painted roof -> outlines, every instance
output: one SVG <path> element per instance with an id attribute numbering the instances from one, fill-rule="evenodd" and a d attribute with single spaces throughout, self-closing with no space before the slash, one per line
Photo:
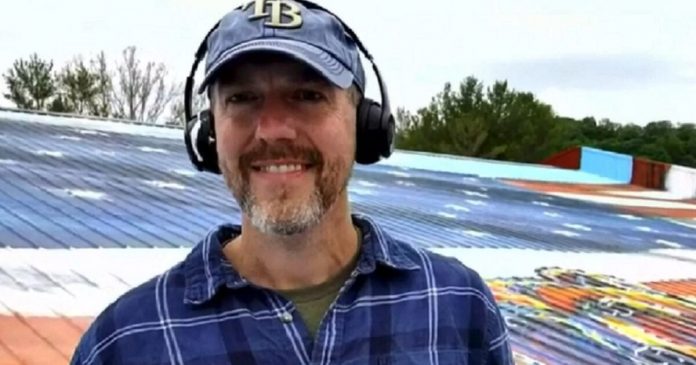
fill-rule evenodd
<path id="1" fill-rule="evenodd" d="M 508 319 L 519 363 L 589 363 L 624 363 L 648 358 L 675 364 L 680 356 L 696 363 L 696 237 L 695 216 L 675 212 L 696 212 L 696 204 L 662 194 L 551 168 L 397 151 L 393 158 L 373 166 L 357 165 L 348 190 L 355 210 L 370 214 L 397 238 L 457 258 L 481 273 L 490 283 Z M 239 220 L 239 209 L 219 176 L 194 172 L 184 151 L 182 130 L 0 111 L 0 364 L 66 363 L 72 348 L 90 319 L 121 293 L 178 262 L 214 224 Z M 673 329 L 671 335 L 660 332 L 662 327 Z M 527 181 L 538 175 L 543 182 Z M 570 180 L 576 184 L 558 184 Z"/>

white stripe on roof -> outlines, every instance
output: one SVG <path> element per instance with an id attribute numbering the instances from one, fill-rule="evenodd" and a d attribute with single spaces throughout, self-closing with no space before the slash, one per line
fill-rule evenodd
<path id="1" fill-rule="evenodd" d="M 108 249 L 95 249 L 47 250 L 39 249 L 0 249 L 0 314 L 10 314 L 12 310 L 27 315 L 42 315 L 54 317 L 60 314 L 68 316 L 94 316 L 119 296 L 129 289 L 165 271 L 185 258 L 191 249 L 178 248 L 164 249 Z M 479 273 L 485 279 L 518 276 L 534 276 L 536 268 L 555 266 L 611 275 L 633 282 L 688 279 L 696 277 L 696 249 L 663 249 L 634 253 L 566 252 L 503 248 L 440 248 L 432 251 L 456 258 Z M 41 277 L 49 277 L 61 285 L 44 281 Z M 398 298 L 374 298 L 381 300 L 398 300 Z M 42 270 L 38 276 L 36 270 Z"/>

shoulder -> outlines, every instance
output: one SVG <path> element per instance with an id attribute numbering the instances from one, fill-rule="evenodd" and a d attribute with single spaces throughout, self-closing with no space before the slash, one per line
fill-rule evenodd
<path id="1" fill-rule="evenodd" d="M 179 263 L 168 270 L 130 289 L 119 296 L 98 314 L 82 336 L 75 350 L 71 364 L 96 364 L 103 363 L 97 359 L 111 357 L 104 355 L 115 351 L 114 349 L 132 341 L 135 335 L 139 341 L 147 341 L 148 336 L 163 337 L 157 334 L 161 326 L 162 314 L 166 303 L 170 303 L 178 298 L 183 298 L 184 284 L 184 277 L 182 271 L 182 263 Z"/>
<path id="2" fill-rule="evenodd" d="M 448 291 L 464 294 L 469 298 L 477 298 L 473 301 L 467 301 L 469 304 L 468 313 L 475 318 L 470 318 L 468 325 L 474 329 L 479 328 L 483 335 L 483 345 L 488 363 L 499 364 L 513 364 L 507 324 L 501 308 L 489 286 L 479 273 L 454 257 L 447 256 L 424 249 L 414 249 L 423 259 L 423 270 L 432 273 L 432 279 L 437 291 Z M 456 305 L 464 301 L 457 299 L 457 304 L 450 303 Z"/>
<path id="3" fill-rule="evenodd" d="M 437 293 L 437 297 L 443 299 L 439 310 L 448 311 L 461 321 L 466 322 L 466 327 L 482 334 L 483 345 L 488 363 L 501 364 L 512 364 L 512 359 L 508 328 L 502 311 L 491 289 L 478 272 L 465 264 L 456 257 L 448 256 L 422 248 L 415 247 L 404 242 L 396 241 L 400 245 L 404 245 L 404 252 L 415 260 L 420 267 L 420 276 L 425 277 L 428 288 Z"/>
<path id="4" fill-rule="evenodd" d="M 486 283 L 477 271 L 464 263 L 456 257 L 442 254 L 395 239 L 393 239 L 394 244 L 401 247 L 400 251 L 419 267 L 419 268 L 432 277 L 438 287 L 449 286 L 469 287 L 487 291 L 486 296 L 490 297 L 492 296 Z"/>
<path id="5" fill-rule="evenodd" d="M 487 314 L 483 316 L 496 326 L 502 325 L 502 323 L 497 323 L 503 321 L 497 301 L 492 291 L 486 282 L 477 271 L 463 263 L 460 259 L 438 253 L 425 249 L 417 249 L 423 259 L 421 266 L 424 271 L 432 276 L 433 285 L 439 290 L 456 292 L 462 294 L 466 293 L 469 297 L 476 298 L 472 303 L 478 303 L 482 313 Z"/>

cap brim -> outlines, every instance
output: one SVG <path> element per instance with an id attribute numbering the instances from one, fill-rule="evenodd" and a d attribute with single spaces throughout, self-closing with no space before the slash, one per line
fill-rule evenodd
<path id="1" fill-rule="evenodd" d="M 209 67 L 205 76 L 199 88 L 198 93 L 202 93 L 211 81 L 214 74 L 223 66 L 243 54 L 259 51 L 271 51 L 285 54 L 305 63 L 317 71 L 332 83 L 341 88 L 345 89 L 351 86 L 354 79 L 353 73 L 341 63 L 328 53 L 310 44 L 294 40 L 286 39 L 259 39 L 244 43 L 228 50 Z"/>

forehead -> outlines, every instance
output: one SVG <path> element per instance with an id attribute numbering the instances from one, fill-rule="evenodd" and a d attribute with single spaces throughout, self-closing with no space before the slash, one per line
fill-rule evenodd
<path id="1" fill-rule="evenodd" d="M 258 52 L 241 56 L 236 60 L 229 62 L 218 71 L 214 78 L 214 83 L 223 86 L 229 85 L 257 83 L 270 76 L 291 83 L 307 82 L 318 83 L 329 85 L 329 81 L 313 68 L 304 63 L 289 56 L 270 52 Z"/>

